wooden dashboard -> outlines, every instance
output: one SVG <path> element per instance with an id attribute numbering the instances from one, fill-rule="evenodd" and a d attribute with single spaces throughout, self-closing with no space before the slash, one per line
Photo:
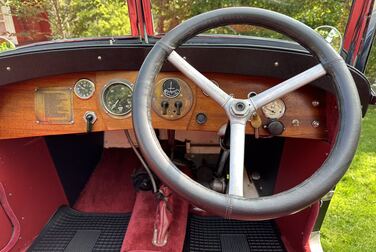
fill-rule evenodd
<path id="1" fill-rule="evenodd" d="M 94 72 L 69 74 L 32 80 L 0 87 L 0 139 L 79 133 L 86 133 L 87 127 L 84 115 L 87 111 L 92 111 L 98 116 L 93 126 L 93 131 L 101 131 L 125 129 L 132 129 L 132 117 L 119 119 L 111 116 L 104 109 L 101 101 L 103 87 L 113 79 L 125 79 L 134 84 L 138 71 L 107 71 L 105 72 Z M 306 86 L 281 98 L 286 106 L 284 116 L 278 120 L 283 123 L 285 129 L 281 136 L 302 138 L 323 139 L 327 138 L 325 106 L 325 92 L 317 88 Z M 188 84 L 192 91 L 192 105 L 190 109 L 183 117 L 172 121 L 158 116 L 153 110 L 152 115 L 154 128 L 199 131 L 217 131 L 227 122 L 227 118 L 223 110 L 188 79 L 180 73 L 172 72 L 165 72 L 158 75 L 158 80 L 165 78 L 179 78 Z M 88 78 L 96 84 L 96 90 L 93 96 L 86 100 L 80 99 L 71 91 L 72 120 L 66 124 L 42 123 L 36 119 L 36 90 L 51 88 L 73 88 L 76 81 L 83 78 Z M 217 82 L 222 89 L 238 98 L 246 98 L 249 92 L 261 92 L 280 81 L 273 79 L 225 74 L 205 73 L 207 77 Z M 198 124 L 195 117 L 200 113 L 205 114 L 207 119 L 206 123 Z M 266 129 L 260 128 L 259 133 L 261 137 L 271 135 Z M 264 125 L 269 122 L 260 109 L 258 113 L 261 117 Z M 254 130 L 249 123 L 247 127 L 247 133 L 253 134 Z"/>

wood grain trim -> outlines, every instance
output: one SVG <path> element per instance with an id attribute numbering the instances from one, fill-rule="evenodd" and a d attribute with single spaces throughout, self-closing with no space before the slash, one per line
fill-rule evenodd
<path id="1" fill-rule="evenodd" d="M 126 79 L 131 82 L 135 83 L 138 72 L 134 71 L 103 71 L 103 72 L 71 74 L 31 80 L 6 86 L 0 87 L 0 139 L 79 133 L 86 133 L 86 124 L 83 118 L 86 111 L 94 111 L 98 118 L 92 130 L 97 131 L 128 129 L 133 128 L 131 117 L 119 120 L 108 115 L 103 108 L 101 102 L 102 88 L 112 79 Z M 327 135 L 325 119 L 325 92 L 316 88 L 307 86 L 290 94 L 283 98 L 287 108 L 285 115 L 281 120 L 287 128 L 282 136 L 318 139 L 326 139 Z M 34 104 L 35 88 L 58 87 L 73 87 L 75 82 L 82 78 L 88 78 L 96 84 L 96 91 L 93 97 L 87 100 L 81 100 L 73 94 L 74 123 L 70 125 L 48 125 L 36 123 Z M 152 112 L 153 127 L 162 129 L 216 131 L 228 121 L 224 112 L 214 101 L 207 97 L 188 79 L 179 72 L 165 72 L 158 75 L 158 80 L 167 77 L 177 77 L 188 83 L 192 90 L 194 99 L 191 111 L 179 120 L 171 121 L 162 118 Z M 207 73 L 208 78 L 215 80 L 226 92 L 231 93 L 240 98 L 245 98 L 250 91 L 260 92 L 279 82 L 278 80 L 258 77 L 251 77 L 235 75 Z M 198 125 L 195 120 L 195 116 L 200 112 L 206 113 L 209 121 L 204 125 Z M 320 127 L 316 128 L 312 127 L 312 120 L 320 120 Z M 295 118 L 300 121 L 300 127 L 293 127 L 291 123 Z M 317 107 L 312 106 L 312 100 L 318 100 L 321 104 Z M 266 130 L 260 129 L 260 136 L 269 136 Z M 254 133 L 250 125 L 246 127 L 248 133 Z M 263 122 L 267 122 L 266 118 L 262 116 Z"/>

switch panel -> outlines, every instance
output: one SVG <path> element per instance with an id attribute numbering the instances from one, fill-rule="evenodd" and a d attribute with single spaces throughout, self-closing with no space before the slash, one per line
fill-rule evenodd
<path id="1" fill-rule="evenodd" d="M 192 91 L 188 84 L 182 80 L 178 78 L 166 78 L 161 80 L 155 85 L 154 90 L 154 94 L 152 104 L 153 109 L 159 116 L 168 120 L 175 120 L 184 117 L 191 109 L 193 102 L 193 96 Z"/>

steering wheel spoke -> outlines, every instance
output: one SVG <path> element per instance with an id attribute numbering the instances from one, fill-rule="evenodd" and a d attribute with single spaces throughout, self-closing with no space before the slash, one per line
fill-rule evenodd
<path id="1" fill-rule="evenodd" d="M 323 76 L 327 73 L 322 64 L 318 64 L 311 68 L 280 83 L 270 88 L 251 98 L 250 97 L 251 103 L 254 107 L 253 109 L 255 110 L 295 90 Z"/>
<path id="2" fill-rule="evenodd" d="M 229 194 L 238 196 L 243 197 L 243 192 L 244 160 L 245 136 L 245 126 L 246 122 L 230 122 L 231 131 L 230 140 L 230 164 L 229 187 Z"/>
<path id="3" fill-rule="evenodd" d="M 178 69 L 204 91 L 222 107 L 224 107 L 231 98 L 232 97 L 207 78 L 191 65 L 182 57 L 175 51 L 172 51 L 170 55 L 168 56 L 168 60 Z"/>

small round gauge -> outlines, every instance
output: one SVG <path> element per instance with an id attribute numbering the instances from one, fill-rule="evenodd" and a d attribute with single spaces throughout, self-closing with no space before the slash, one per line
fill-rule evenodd
<path id="1" fill-rule="evenodd" d="M 181 87 L 178 80 L 170 78 L 170 79 L 165 80 L 162 85 L 163 95 L 167 98 L 171 98 L 171 99 L 176 97 L 180 94 L 181 90 Z"/>
<path id="2" fill-rule="evenodd" d="M 131 112 L 132 108 L 132 97 L 133 91 L 132 84 L 127 81 L 112 81 L 105 86 L 103 90 L 102 97 L 102 102 L 105 109 L 109 114 L 116 116 L 123 116 L 127 115 Z"/>
<path id="3" fill-rule="evenodd" d="M 273 101 L 262 107 L 262 110 L 264 114 L 267 118 L 274 119 L 278 119 L 282 117 L 284 115 L 286 108 L 285 104 L 282 99 L 277 99 Z"/>
<path id="4" fill-rule="evenodd" d="M 87 79 L 81 79 L 77 81 L 74 86 L 74 92 L 78 98 L 79 97 L 81 99 L 88 99 L 92 97 L 95 91 L 95 84 L 91 81 Z"/>

